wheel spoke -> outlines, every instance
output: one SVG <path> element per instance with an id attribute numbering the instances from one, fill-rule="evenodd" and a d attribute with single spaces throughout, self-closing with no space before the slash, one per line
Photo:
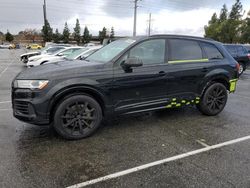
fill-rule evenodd
<path id="1" fill-rule="evenodd" d="M 84 134 L 83 128 L 83 124 L 81 120 L 77 121 L 79 122 L 79 132 L 82 134 Z"/>
<path id="2" fill-rule="evenodd" d="M 225 97 L 225 95 L 224 95 L 217 97 L 217 99 L 224 99 Z"/>
<path id="3" fill-rule="evenodd" d="M 77 127 L 77 122 L 74 122 L 74 125 L 72 129 L 71 130 L 71 131 L 72 136 L 74 132 L 76 127 Z"/>
<path id="4" fill-rule="evenodd" d="M 82 118 L 83 123 L 89 128 L 92 128 L 88 122 L 83 119 Z"/>
<path id="5" fill-rule="evenodd" d="M 221 109 L 220 108 L 219 104 L 215 101 L 215 109 L 217 106 L 217 109 Z"/>
<path id="6" fill-rule="evenodd" d="M 77 119 L 75 118 L 71 120 L 62 126 L 67 127 L 73 124 Z"/>
<path id="7" fill-rule="evenodd" d="M 223 90 L 219 90 L 218 94 L 217 92 L 217 97 L 221 96 L 222 93 L 223 95 Z"/>
<path id="8" fill-rule="evenodd" d="M 60 117 L 64 119 L 67 118 L 71 118 L 71 119 L 75 117 L 72 115 L 63 115 Z"/>
<path id="9" fill-rule="evenodd" d="M 89 116 L 82 116 L 82 119 L 87 120 L 95 120 L 96 118 Z"/>

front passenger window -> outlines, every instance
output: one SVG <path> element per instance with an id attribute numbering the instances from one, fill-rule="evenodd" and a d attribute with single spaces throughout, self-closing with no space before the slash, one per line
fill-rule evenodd
<path id="1" fill-rule="evenodd" d="M 165 39 L 155 39 L 147 41 L 141 43 L 130 50 L 129 55 L 129 57 L 134 57 L 138 58 L 142 60 L 143 64 L 159 64 L 164 63 L 165 55 Z"/>

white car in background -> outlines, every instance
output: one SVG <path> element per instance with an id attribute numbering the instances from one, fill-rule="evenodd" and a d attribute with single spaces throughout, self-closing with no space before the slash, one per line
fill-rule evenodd
<path id="1" fill-rule="evenodd" d="M 44 64 L 44 63 L 48 63 L 50 60 L 51 59 L 55 58 L 56 59 L 58 57 L 64 57 L 68 55 L 73 53 L 75 51 L 83 48 L 85 47 L 81 47 L 77 46 L 79 47 L 66 47 L 65 49 L 58 51 L 57 52 L 50 55 L 46 54 L 42 54 L 37 56 L 31 57 L 28 59 L 28 63 L 25 65 L 28 67 L 32 67 Z"/>
<path id="2" fill-rule="evenodd" d="M 56 45 L 54 46 L 48 46 L 44 48 L 40 51 L 34 51 L 22 54 L 21 56 L 20 54 L 20 58 L 23 63 L 27 63 L 29 58 L 34 57 L 32 56 L 37 56 L 43 54 L 48 54 L 50 55 L 57 52 L 58 51 L 66 48 L 66 46 L 62 45 Z"/>
<path id="3" fill-rule="evenodd" d="M 50 63 L 53 63 L 61 61 L 70 60 L 77 60 L 77 59 L 79 60 L 84 59 L 95 52 L 101 48 L 103 47 L 100 44 L 99 46 L 85 47 L 78 50 L 77 50 L 71 54 L 64 56 L 65 57 L 57 56 L 51 57 L 49 61 L 44 64 Z"/>

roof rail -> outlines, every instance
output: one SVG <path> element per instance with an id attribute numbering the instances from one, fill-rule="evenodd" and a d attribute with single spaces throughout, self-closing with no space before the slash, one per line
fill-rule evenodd
<path id="1" fill-rule="evenodd" d="M 157 35 L 152 35 L 149 37 L 157 37 L 161 36 L 172 37 L 178 37 L 183 38 L 181 37 L 185 38 L 183 37 L 188 38 L 201 39 L 205 40 L 209 40 L 214 41 L 214 39 L 203 37 L 193 36 L 185 35 L 181 35 L 167 34 L 155 34 Z"/>

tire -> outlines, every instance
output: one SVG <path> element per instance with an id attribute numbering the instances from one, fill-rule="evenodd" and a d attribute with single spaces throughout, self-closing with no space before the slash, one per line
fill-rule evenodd
<path id="1" fill-rule="evenodd" d="M 197 107 L 202 114 L 210 116 L 214 116 L 220 113 L 224 108 L 226 104 L 228 96 L 228 93 L 226 88 L 223 84 L 219 83 L 214 83 L 208 87 L 205 91 L 203 95 L 199 104 L 197 104 Z"/>
<path id="2" fill-rule="evenodd" d="M 239 69 L 238 74 L 241 75 L 243 74 L 245 67 L 243 63 L 239 62 Z"/>
<path id="3" fill-rule="evenodd" d="M 61 103 L 57 107 L 54 116 L 54 121 L 53 126 L 59 135 L 66 139 L 72 140 L 81 139 L 89 136 L 96 131 L 97 128 L 101 125 L 102 119 L 102 111 L 101 107 L 97 101 L 91 97 L 86 95 L 74 95 L 63 99 Z"/>

